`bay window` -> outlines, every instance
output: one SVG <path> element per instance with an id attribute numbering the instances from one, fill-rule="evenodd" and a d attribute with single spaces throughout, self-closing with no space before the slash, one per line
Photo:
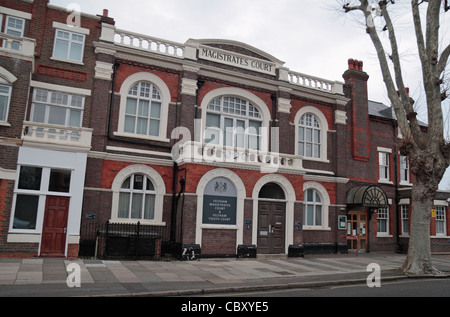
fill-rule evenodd
<path id="1" fill-rule="evenodd" d="M 36 122 L 59 125 L 74 127 L 81 127 L 85 98 L 82 96 L 42 89 L 34 89 L 31 116 L 31 121 Z"/>

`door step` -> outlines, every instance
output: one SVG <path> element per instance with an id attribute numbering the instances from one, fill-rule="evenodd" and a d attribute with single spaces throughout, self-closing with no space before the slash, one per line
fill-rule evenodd
<path id="1" fill-rule="evenodd" d="M 257 254 L 257 259 L 260 260 L 266 260 L 283 259 L 287 259 L 288 257 L 288 255 L 286 254 Z"/>

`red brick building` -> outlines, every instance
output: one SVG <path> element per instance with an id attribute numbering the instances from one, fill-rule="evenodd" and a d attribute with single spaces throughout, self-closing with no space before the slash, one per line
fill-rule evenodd
<path id="1" fill-rule="evenodd" d="M 0 59 L 1 112 L 0 121 L 0 220 L 0 256 L 78 256 L 79 239 L 87 155 L 91 146 L 91 130 L 92 90 L 94 79 L 96 57 L 93 46 L 100 36 L 102 23 L 114 23 L 111 19 L 71 11 L 51 5 L 46 0 L 26 1 L 5 1 L 0 4 L 0 34 L 1 38 Z"/>
<path id="2" fill-rule="evenodd" d="M 349 59 L 342 82 L 323 79 L 290 70 L 276 57 L 243 43 L 226 40 L 189 40 L 183 44 L 117 29 L 106 11 L 99 17 L 79 13 L 80 23 L 74 27 L 71 13 L 42 1 L 7 1 L 1 8 L 4 22 L 8 14 L 24 19 L 24 32 L 18 37 L 33 46 L 34 54 L 24 57 L 15 51 L 0 48 L 0 76 L 7 81 L 1 85 L 10 88 L 10 112 L 0 130 L 1 161 L 0 176 L 1 255 L 53 255 L 76 256 L 83 236 L 82 228 L 94 224 L 133 223 L 161 229 L 162 245 L 178 246 L 180 252 L 190 250 L 205 257 L 280 254 L 299 256 L 305 253 L 331 253 L 364 250 L 369 252 L 406 250 L 409 228 L 411 177 L 407 159 L 397 154 L 398 128 L 391 108 L 367 99 L 367 79 L 362 62 Z M 433 251 L 449 251 L 448 234 L 450 224 L 448 203 L 449 193 L 438 192 L 431 231 Z M 49 234 L 46 218 L 54 209 L 66 212 L 66 222 L 56 223 Z M 48 252 L 48 246 L 57 236 L 65 241 Z M 11 69 L 10 58 L 16 59 L 26 70 Z"/>

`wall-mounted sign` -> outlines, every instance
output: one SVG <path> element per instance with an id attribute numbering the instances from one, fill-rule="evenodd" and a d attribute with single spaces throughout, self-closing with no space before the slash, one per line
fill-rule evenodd
<path id="1" fill-rule="evenodd" d="M 344 215 L 340 215 L 339 217 L 338 215 L 338 229 L 341 230 L 345 230 L 346 228 L 347 218 L 348 217 Z"/>
<path id="2" fill-rule="evenodd" d="M 272 75 L 276 75 L 276 67 L 275 63 L 252 57 L 228 51 L 210 47 L 200 46 L 199 49 L 199 58 L 232 66 L 250 70 L 258 72 Z"/>
<path id="3" fill-rule="evenodd" d="M 203 203 L 203 218 L 202 220 L 203 224 L 226 225 L 236 225 L 237 195 L 236 189 L 233 183 L 225 178 L 219 177 L 210 181 L 205 188 Z"/>

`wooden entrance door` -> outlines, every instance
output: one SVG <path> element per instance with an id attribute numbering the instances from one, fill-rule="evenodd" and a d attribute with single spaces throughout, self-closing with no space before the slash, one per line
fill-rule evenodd
<path id="1" fill-rule="evenodd" d="M 257 247 L 258 253 L 265 254 L 285 254 L 285 222 L 286 204 L 283 202 L 259 202 L 258 221 L 258 243 Z"/>
<path id="2" fill-rule="evenodd" d="M 367 213 L 364 211 L 349 211 L 347 219 L 347 241 L 348 249 L 356 251 L 357 249 L 362 252 L 366 251 L 368 245 L 367 236 Z"/>
<path id="3" fill-rule="evenodd" d="M 70 198 L 69 197 L 47 196 L 41 244 L 41 256 L 52 256 L 56 257 L 65 256 L 66 236 L 68 215 Z"/>

